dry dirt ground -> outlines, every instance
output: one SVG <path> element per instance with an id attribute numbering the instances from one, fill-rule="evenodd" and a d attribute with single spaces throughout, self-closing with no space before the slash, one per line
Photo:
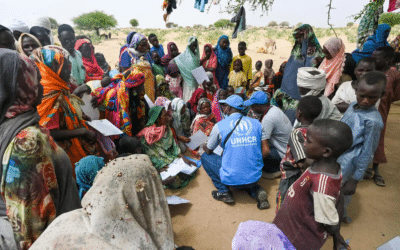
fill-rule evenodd
<path id="1" fill-rule="evenodd" d="M 211 191 L 215 189 L 210 179 L 202 168 L 198 172 L 196 177 L 186 188 L 176 191 L 166 190 L 167 195 L 173 194 L 192 201 L 185 205 L 170 206 L 175 237 L 176 245 L 192 245 L 196 250 L 231 249 L 231 243 L 240 222 L 251 220 L 258 220 L 272 223 L 275 213 L 275 201 L 279 180 L 272 181 L 264 179 L 260 179 L 260 185 L 269 193 L 270 209 L 261 211 L 257 209 L 255 201 L 242 191 L 233 191 L 237 203 L 232 206 L 214 200 L 211 196 Z M 400 159 L 400 106 L 393 105 L 389 116 L 386 134 L 386 151 L 388 159 L 388 164 L 382 165 L 381 170 L 386 181 L 387 187 L 378 187 L 371 181 L 363 181 L 358 186 L 357 192 L 353 199 L 349 210 L 350 216 L 353 220 L 352 224 L 342 226 L 342 234 L 345 239 L 351 238 L 350 245 L 353 249 L 374 249 L 400 234 L 400 186 L 398 185 L 400 177 L 399 169 Z M 287 40 L 277 40 L 277 50 L 275 55 L 255 54 L 258 47 L 263 45 L 262 41 L 252 44 L 248 49 L 247 54 L 251 56 L 254 64 L 257 60 L 273 59 L 275 71 L 279 68 L 280 63 L 288 59 L 291 49 L 291 45 Z M 96 46 L 96 52 L 104 53 L 106 58 L 112 67 L 117 63 L 120 44 L 125 40 L 125 35 L 120 33 L 117 37 L 106 41 Z M 345 43 L 347 52 L 351 52 L 355 48 L 355 44 L 348 43 L 346 37 L 341 37 Z M 234 55 L 238 55 L 237 48 L 238 41 L 233 41 L 231 45 Z M 332 249 L 332 239 L 329 239 L 322 249 Z M 177 43 L 181 53 L 185 48 L 185 44 Z M 325 37 L 320 40 L 321 46 L 329 37 Z M 166 49 L 167 41 L 163 47 Z"/>

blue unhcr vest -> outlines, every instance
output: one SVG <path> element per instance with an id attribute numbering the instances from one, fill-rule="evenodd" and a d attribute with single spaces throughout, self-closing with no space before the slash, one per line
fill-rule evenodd
<path id="1" fill-rule="evenodd" d="M 258 120 L 247 117 L 243 117 L 240 123 L 236 128 L 226 143 L 226 145 L 222 145 L 224 149 L 224 153 L 222 159 L 222 165 L 220 169 L 220 175 L 222 183 L 232 186 L 250 184 L 256 182 L 261 178 L 263 165 L 261 146 L 261 139 L 262 129 L 261 124 Z M 217 124 L 219 130 L 222 138 L 221 142 L 223 143 L 225 139 L 235 126 L 242 114 L 234 113 Z"/>

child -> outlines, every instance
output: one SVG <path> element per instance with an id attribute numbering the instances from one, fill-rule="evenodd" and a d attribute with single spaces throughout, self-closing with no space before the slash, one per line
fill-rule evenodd
<path id="1" fill-rule="evenodd" d="M 157 51 L 159 55 L 160 59 L 161 58 L 165 55 L 164 50 L 162 45 L 160 44 L 159 43 L 158 39 L 156 35 L 152 33 L 148 37 L 149 42 L 154 46 L 150 49 L 151 54 L 153 51 Z"/>
<path id="2" fill-rule="evenodd" d="M 227 92 L 227 97 L 225 98 L 229 98 L 228 97 L 235 94 L 235 90 L 232 86 L 228 86 L 226 90 Z"/>
<path id="3" fill-rule="evenodd" d="M 211 102 L 208 98 L 203 98 L 199 100 L 197 107 L 197 114 L 191 125 L 191 127 L 192 135 L 196 133 L 199 129 L 203 132 L 208 136 L 210 135 L 211 131 L 216 123 L 217 123 L 215 116 L 212 112 L 211 107 Z"/>
<path id="4" fill-rule="evenodd" d="M 183 82 L 183 79 L 176 64 L 174 63 L 172 63 L 168 65 L 167 72 L 165 79 L 168 84 L 171 91 L 175 96 L 179 98 L 183 98 L 183 90 L 182 86 Z"/>
<path id="5" fill-rule="evenodd" d="M 275 74 L 274 70 L 272 68 L 273 64 L 273 60 L 271 59 L 269 59 L 265 61 L 264 79 L 264 84 L 269 86 L 268 91 L 269 93 L 273 94 L 273 91 L 275 88 L 272 82 L 272 80 Z"/>
<path id="6" fill-rule="evenodd" d="M 389 66 L 390 63 L 393 59 L 395 51 L 392 47 L 388 46 L 384 46 L 376 49 L 372 56 L 377 62 L 377 70 L 378 70 L 386 74 L 387 80 L 385 94 L 381 100 L 380 99 L 379 111 L 383 119 L 384 127 L 381 133 L 379 144 L 374 156 L 373 163 L 373 169 L 369 170 L 371 178 L 373 178 L 375 184 L 379 186 L 385 186 L 385 182 L 383 178 L 380 174 L 378 168 L 380 163 L 387 163 L 384 147 L 384 140 L 386 128 L 386 123 L 387 119 L 390 109 L 391 103 L 400 100 L 400 72 L 394 69 L 390 69 Z"/>
<path id="7" fill-rule="evenodd" d="M 212 105 L 212 111 L 216 118 L 216 119 L 217 122 L 221 121 L 224 117 L 224 113 L 223 115 L 221 104 L 218 103 L 220 102 L 218 101 L 227 99 L 227 91 L 223 89 L 219 89 L 216 93 L 213 99 Z"/>
<path id="8" fill-rule="evenodd" d="M 128 136 L 123 136 L 119 141 L 119 147 L 118 151 L 119 155 L 116 158 L 123 157 L 133 154 L 142 154 L 143 152 L 140 143 L 136 138 Z"/>
<path id="9" fill-rule="evenodd" d="M 358 182 L 362 180 L 369 165 L 372 161 L 373 155 L 378 145 L 380 134 L 384 125 L 381 116 L 375 107 L 376 102 L 383 96 L 386 84 L 386 76 L 382 73 L 377 71 L 373 71 L 366 74 L 362 77 L 357 85 L 356 90 L 357 102 L 350 105 L 343 117 L 341 121 L 352 127 L 353 139 L 353 144 L 350 150 L 341 156 L 338 161 L 341 165 L 343 176 L 343 186 L 342 191 L 345 198 L 345 214 L 343 220 L 346 223 L 350 223 L 351 221 L 346 214 L 346 206 L 350 203 L 351 197 L 355 192 Z"/>
<path id="10" fill-rule="evenodd" d="M 103 54 L 101 53 L 95 53 L 95 57 L 99 66 L 103 69 L 104 73 L 108 75 L 111 70 L 111 68 L 109 64 L 107 62 Z"/>
<path id="11" fill-rule="evenodd" d="M 153 50 L 151 54 L 153 61 L 152 67 L 152 71 L 154 76 L 161 75 L 164 77 L 165 75 L 164 68 L 161 64 L 161 59 L 158 52 L 159 51 Z"/>
<path id="12" fill-rule="evenodd" d="M 306 140 L 306 135 L 308 127 L 312 124 L 314 120 L 320 113 L 322 109 L 322 103 L 317 96 L 307 96 L 300 99 L 297 109 L 296 116 L 297 120 L 302 124 L 292 131 L 287 148 L 286 153 L 280 164 L 280 169 L 282 173 L 281 179 L 277 196 L 277 211 L 279 210 L 283 202 L 289 187 L 302 175 L 302 169 L 307 168 L 306 157 L 304 150 L 304 144 Z"/>
<path id="13" fill-rule="evenodd" d="M 173 93 L 171 93 L 169 86 L 166 81 L 164 77 L 161 75 L 157 75 L 156 78 L 157 87 L 156 92 L 156 97 L 165 97 L 170 100 L 171 100 L 175 97 Z"/>
<path id="14" fill-rule="evenodd" d="M 234 57 L 232 61 L 233 63 L 232 63 L 230 71 L 232 71 L 234 70 L 234 62 L 238 59 L 240 59 L 242 61 L 243 69 L 242 69 L 246 78 L 246 79 L 248 86 L 251 82 L 252 78 L 252 61 L 251 57 L 245 54 L 245 53 L 247 49 L 246 43 L 244 41 L 240 41 L 238 45 L 238 49 L 239 55 Z"/>
<path id="15" fill-rule="evenodd" d="M 335 246 L 340 244 L 349 249 L 348 245 L 344 242 L 343 238 L 340 234 L 340 220 L 343 210 L 343 198 L 340 194 L 341 183 L 342 179 L 340 166 L 337 162 L 338 157 L 350 148 L 352 144 L 352 132 L 349 126 L 342 122 L 329 119 L 315 120 L 309 127 L 306 135 L 305 152 L 306 157 L 315 161 L 288 190 L 285 200 L 276 215 L 273 222 L 286 236 L 297 250 L 321 249 L 327 238 L 328 234 L 333 236 Z"/>
<path id="16" fill-rule="evenodd" d="M 235 88 L 235 89 L 239 87 L 246 87 L 247 83 L 247 79 L 243 71 L 243 67 L 242 62 L 240 59 L 236 59 L 233 64 L 233 68 L 234 70 L 229 73 L 229 86 L 231 86 Z"/>
<path id="17" fill-rule="evenodd" d="M 364 58 L 359 61 L 354 71 L 356 76 L 357 80 L 353 81 L 348 81 L 341 84 L 331 102 L 334 103 L 341 113 L 345 113 L 351 102 L 356 102 L 356 95 L 355 91 L 357 83 L 362 76 L 371 71 L 376 70 L 376 60 L 372 58 L 368 57 L 369 58 Z M 379 106 L 379 100 L 376 105 L 377 109 Z"/>
<path id="18" fill-rule="evenodd" d="M 247 92 L 247 96 L 249 99 L 254 91 L 254 88 L 258 87 L 261 85 L 261 81 L 264 77 L 264 75 L 262 71 L 261 70 L 262 66 L 262 62 L 261 61 L 257 61 L 255 65 L 256 70 L 253 75 L 253 79 L 251 83 Z"/>

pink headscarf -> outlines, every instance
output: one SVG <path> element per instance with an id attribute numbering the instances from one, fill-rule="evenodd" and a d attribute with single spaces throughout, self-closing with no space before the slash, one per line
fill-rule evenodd
<path id="1" fill-rule="evenodd" d="M 333 58 L 329 60 L 325 58 L 319 67 L 321 69 L 326 72 L 326 78 L 327 82 L 325 90 L 324 95 L 327 96 L 331 95 L 334 91 L 335 85 L 339 83 L 341 75 L 342 75 L 345 63 L 345 46 L 343 42 L 340 38 L 331 38 L 323 45 L 328 51 Z"/>

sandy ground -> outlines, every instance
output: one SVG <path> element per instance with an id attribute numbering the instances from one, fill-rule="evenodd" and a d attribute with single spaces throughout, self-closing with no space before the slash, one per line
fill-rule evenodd
<path id="1" fill-rule="evenodd" d="M 173 194 L 189 200 L 190 204 L 174 206 L 170 207 L 176 243 L 178 245 L 190 245 L 197 250 L 230 249 L 232 240 L 240 223 L 249 220 L 259 220 L 271 223 L 275 215 L 275 198 L 278 188 L 279 180 L 270 181 L 262 178 L 259 184 L 269 193 L 270 209 L 261 211 L 257 209 L 255 201 L 242 191 L 233 191 L 236 203 L 232 206 L 214 200 L 211 196 L 211 192 L 215 189 L 210 179 L 202 168 L 198 172 L 196 177 L 186 188 L 176 191 L 166 190 L 167 195 Z M 398 183 L 400 176 L 398 169 L 400 162 L 400 155 L 398 150 L 400 146 L 400 134 L 398 129 L 400 121 L 400 106 L 393 105 L 389 116 L 386 134 L 386 151 L 389 163 L 381 166 L 382 172 L 387 184 L 384 188 L 376 186 L 372 181 L 363 181 L 358 186 L 357 192 L 352 201 L 349 212 L 354 223 L 342 226 L 342 234 L 345 239 L 351 238 L 350 245 L 353 249 L 374 249 L 400 234 L 400 187 Z M 288 59 L 292 45 L 287 41 L 281 38 L 277 43 L 277 49 L 274 55 L 256 54 L 257 48 L 263 45 L 263 42 L 257 42 L 249 46 L 247 53 L 253 60 L 253 64 L 258 60 L 274 59 L 274 70 L 279 68 L 280 63 Z M 118 60 L 119 49 L 126 36 L 121 32 L 117 37 L 96 46 L 96 52 L 102 52 L 112 67 Z M 346 37 L 341 37 L 345 43 L 347 52 L 354 50 L 356 45 L 347 42 Z M 238 40 L 231 43 L 234 55 L 238 55 L 237 48 Z M 332 239 L 329 239 L 322 249 L 332 249 Z M 185 49 L 185 44 L 177 43 L 181 52 Z M 325 37 L 319 40 L 322 45 L 329 37 Z M 167 43 L 163 44 L 165 48 Z"/>

